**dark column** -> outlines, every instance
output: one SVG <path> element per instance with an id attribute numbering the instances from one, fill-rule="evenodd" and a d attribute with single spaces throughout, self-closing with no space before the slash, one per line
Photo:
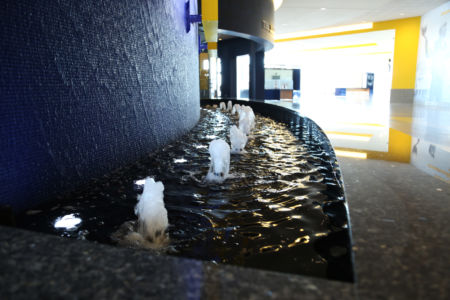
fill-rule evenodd
<path id="1" fill-rule="evenodd" d="M 255 74 L 256 90 L 255 99 L 259 100 L 263 100 L 264 98 L 264 87 L 265 81 L 264 60 L 264 51 L 259 51 L 255 53 L 255 69 L 256 67 Z"/>
<path id="2" fill-rule="evenodd" d="M 259 43 L 268 44 L 273 44 L 273 35 L 267 27 L 273 27 L 274 23 L 274 9 L 272 0 L 219 0 L 219 28 L 221 32 L 235 36 L 256 41 Z"/>
<path id="3" fill-rule="evenodd" d="M 264 51 L 261 45 L 253 41 L 241 38 L 234 38 L 219 42 L 218 49 L 218 54 L 221 60 L 222 68 L 222 84 L 221 91 L 223 99 L 229 97 L 235 98 L 240 96 L 236 95 L 237 75 L 236 57 L 242 55 L 248 54 L 250 56 L 249 77 L 249 99 L 264 99 Z"/>
<path id="4" fill-rule="evenodd" d="M 264 50 L 260 51 L 256 51 L 258 46 L 256 43 L 252 42 L 249 53 L 250 57 L 250 79 L 249 94 L 249 98 L 253 100 L 264 100 Z"/>
<path id="5" fill-rule="evenodd" d="M 220 54 L 222 72 L 221 95 L 222 98 L 236 98 L 236 55 L 226 53 L 226 51 L 218 51 L 222 52 Z"/>
<path id="6" fill-rule="evenodd" d="M 223 54 L 221 55 L 219 49 L 219 54 L 221 66 L 221 81 L 220 85 L 221 97 L 227 97 L 228 91 L 229 80 L 228 79 L 229 75 L 228 60 L 229 60 L 228 56 Z"/>
<path id="7" fill-rule="evenodd" d="M 219 0 L 219 30 L 224 38 L 218 44 L 218 48 L 219 56 L 222 61 L 222 97 L 234 97 L 238 96 L 236 92 L 236 57 L 242 55 L 249 54 L 250 58 L 249 77 L 249 98 L 254 100 L 257 99 L 264 99 L 264 50 L 272 49 L 274 40 L 272 29 L 274 22 L 274 8 L 272 0 Z"/>
<path id="8" fill-rule="evenodd" d="M 250 42 L 249 55 L 250 59 L 249 70 L 249 99 L 253 99 L 252 100 L 256 99 L 256 62 L 255 47 L 254 42 Z"/>
<path id="9" fill-rule="evenodd" d="M 231 98 L 235 98 L 237 97 L 236 93 L 237 85 L 237 79 L 236 60 L 236 55 L 234 55 L 230 57 L 229 62 L 229 68 L 230 72 L 229 77 L 229 97 Z"/>
<path id="10" fill-rule="evenodd" d="M 299 69 L 294 69 L 293 72 L 293 89 L 296 90 L 300 90 L 300 78 L 301 70 Z"/>

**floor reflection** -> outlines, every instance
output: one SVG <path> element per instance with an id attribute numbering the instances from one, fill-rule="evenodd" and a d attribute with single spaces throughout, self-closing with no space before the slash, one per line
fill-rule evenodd
<path id="1" fill-rule="evenodd" d="M 450 106 L 425 104 L 417 101 L 413 104 L 401 103 L 389 103 L 389 97 L 385 95 L 379 98 L 365 99 L 356 95 L 349 97 L 330 97 L 317 100 L 318 97 L 305 97 L 300 100 L 300 106 L 288 101 L 265 101 L 295 110 L 315 121 L 326 133 L 336 151 L 337 156 L 345 156 L 407 163 L 446 183 L 450 183 Z"/>
<path id="2" fill-rule="evenodd" d="M 450 184 L 450 105 L 444 106 L 427 105 L 420 103 L 414 105 L 411 123 L 412 137 L 411 164 L 431 175 Z"/>

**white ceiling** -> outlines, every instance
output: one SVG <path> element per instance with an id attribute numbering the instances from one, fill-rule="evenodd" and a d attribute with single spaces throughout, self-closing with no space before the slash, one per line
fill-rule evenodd
<path id="1" fill-rule="evenodd" d="M 352 34 L 318 38 L 314 38 L 291 41 L 287 43 L 277 43 L 275 47 L 277 51 L 292 52 L 297 53 L 302 52 L 302 55 L 312 55 L 325 54 L 329 55 L 333 53 L 357 53 L 388 52 L 394 50 L 394 46 L 395 30 L 383 30 L 371 32 Z"/>
<path id="2" fill-rule="evenodd" d="M 284 0 L 282 5 L 275 13 L 275 34 L 289 33 L 298 31 L 316 29 L 326 27 L 359 23 L 380 21 L 405 18 L 409 17 L 420 16 L 446 2 L 446 0 L 316 0 L 312 1 L 308 0 Z M 324 11 L 320 8 L 326 8 Z"/>
<path id="3" fill-rule="evenodd" d="M 350 60 L 354 62 L 359 59 L 362 60 L 369 58 L 373 60 L 375 55 L 386 58 L 392 58 L 394 47 L 395 30 L 383 30 L 364 33 L 317 38 L 305 39 L 287 42 L 288 43 L 276 43 L 272 50 L 265 53 L 265 64 L 269 67 L 297 67 L 301 68 L 306 64 L 316 63 L 320 60 L 320 64 L 328 64 L 330 60 L 339 60 L 343 62 Z"/>

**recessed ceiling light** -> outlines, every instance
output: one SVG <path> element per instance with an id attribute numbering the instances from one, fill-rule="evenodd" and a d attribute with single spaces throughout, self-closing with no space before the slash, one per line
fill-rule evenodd
<path id="1" fill-rule="evenodd" d="M 327 9 L 323 7 L 319 9 L 323 11 Z"/>
<path id="2" fill-rule="evenodd" d="M 275 36 L 275 41 L 278 42 L 287 42 L 285 41 L 300 39 L 306 37 L 320 35 L 330 34 L 343 32 L 350 31 L 362 30 L 367 29 L 373 29 L 373 22 L 356 24 L 332 27 L 316 29 L 312 30 L 295 32 L 282 34 Z"/>
<path id="3" fill-rule="evenodd" d="M 274 6 L 274 11 L 278 10 L 281 5 L 282 5 L 283 1 L 284 0 L 273 0 Z"/>

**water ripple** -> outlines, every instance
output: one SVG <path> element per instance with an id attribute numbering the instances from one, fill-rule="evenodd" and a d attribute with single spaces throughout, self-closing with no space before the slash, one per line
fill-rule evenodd
<path id="1" fill-rule="evenodd" d="M 142 179 L 150 175 L 165 185 L 165 201 L 169 216 L 170 254 L 227 263 L 321 276 L 326 276 L 326 265 L 323 257 L 314 249 L 314 243 L 325 238 L 338 227 L 331 225 L 328 215 L 323 211 L 323 204 L 342 200 L 343 192 L 329 161 L 329 154 L 322 148 L 322 142 L 307 128 L 301 128 L 297 125 L 292 128 L 257 114 L 255 127 L 246 147 L 248 153 L 231 156 L 230 177 L 222 184 L 209 184 L 202 182 L 209 166 L 208 143 L 215 138 L 221 138 L 229 142 L 229 127 L 237 123 L 237 119 L 218 110 L 202 109 L 200 122 L 189 134 L 138 162 L 115 172 L 96 182 L 88 188 L 58 202 L 68 202 L 53 210 L 49 207 L 40 209 L 45 213 L 28 213 L 26 221 L 22 221 L 24 227 L 53 232 L 65 236 L 80 238 L 79 232 L 83 232 L 82 238 L 107 243 L 113 243 L 109 237 L 122 223 L 135 219 L 133 211 L 137 195 L 142 192 Z M 48 228 L 49 220 L 75 213 L 80 220 L 80 225 L 75 229 Z M 301 140 L 294 134 L 302 131 L 309 132 L 307 140 Z"/>

